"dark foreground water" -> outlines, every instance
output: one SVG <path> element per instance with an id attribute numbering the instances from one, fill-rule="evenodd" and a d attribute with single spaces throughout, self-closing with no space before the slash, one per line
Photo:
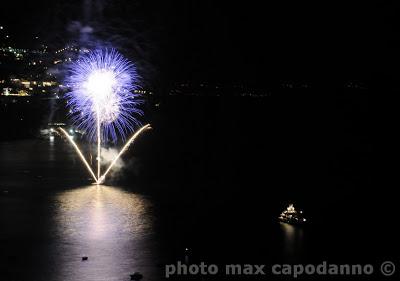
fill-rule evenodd
<path id="1" fill-rule="evenodd" d="M 67 155 L 72 152 L 67 145 L 60 140 L 50 141 L 33 140 L 1 144 L 2 158 L 2 168 L 8 173 L 2 173 L 0 202 L 1 210 L 1 233 L 0 240 L 2 272 L 10 280 L 125 280 L 133 272 L 139 270 L 151 280 L 157 279 L 156 258 L 152 208 L 153 203 L 145 196 L 116 187 L 91 185 L 79 171 L 81 167 L 79 163 L 74 164 L 77 159 L 70 162 Z M 75 176 L 82 179 L 82 186 L 71 184 L 71 177 Z M 80 261 L 82 256 L 88 256 L 89 260 L 85 262 Z M 77 174 L 72 170 L 77 169 Z"/>
<path id="2" fill-rule="evenodd" d="M 92 185 L 86 171 L 71 147 L 61 138 L 0 142 L 0 264 L 2 280 L 129 280 L 133 271 L 140 271 L 146 280 L 163 280 L 165 265 L 187 260 L 194 263 L 237 264 L 318 263 L 325 261 L 336 263 L 369 263 L 377 265 L 386 260 L 398 261 L 397 209 L 394 188 L 386 183 L 379 168 L 375 166 L 371 139 L 358 116 L 359 111 L 350 114 L 330 108 L 326 114 L 321 114 L 325 109 L 315 110 L 288 118 L 287 104 L 276 103 L 279 107 L 269 114 L 264 112 L 265 106 L 258 101 L 250 101 L 250 106 L 239 101 L 232 110 L 231 104 L 199 101 L 190 108 L 191 101 L 186 101 L 184 112 L 173 113 L 173 109 L 154 115 L 154 131 L 145 134 L 124 157 L 125 168 L 108 180 L 104 186 Z M 309 223 L 303 227 L 294 227 L 278 223 L 276 219 L 288 202 L 293 202 L 303 209 Z M 183 276 L 180 280 L 212 280 L 208 278 Z M 240 107 L 246 114 L 238 116 L 233 113 Z M 226 280 L 245 280 L 244 276 L 231 277 Z M 81 256 L 88 256 L 88 261 L 82 262 Z M 258 276 L 253 280 L 267 280 Z M 224 275 L 213 280 L 223 280 Z"/>

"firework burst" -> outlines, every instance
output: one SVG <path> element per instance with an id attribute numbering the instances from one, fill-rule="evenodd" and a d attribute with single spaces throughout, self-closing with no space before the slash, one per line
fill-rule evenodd
<path id="1" fill-rule="evenodd" d="M 134 90 L 138 87 L 138 77 L 135 66 L 115 50 L 99 49 L 86 54 L 70 65 L 69 70 L 69 74 L 66 83 L 71 90 L 66 96 L 68 101 L 67 105 L 70 109 L 71 115 L 75 126 L 84 131 L 90 140 L 96 140 L 97 144 L 97 177 L 77 145 L 73 140 L 62 128 L 61 131 L 70 141 L 97 184 L 101 184 L 118 159 L 135 139 L 144 131 L 151 128 L 149 124 L 142 127 L 130 138 L 116 158 L 107 169 L 105 173 L 101 176 L 101 143 L 109 141 L 116 142 L 119 136 L 125 140 L 127 134 L 133 131 L 136 125 L 140 125 L 135 116 L 142 115 L 142 111 L 137 107 L 141 102 Z"/>
<path id="2" fill-rule="evenodd" d="M 98 134 L 103 142 L 111 141 L 115 143 L 119 136 L 124 140 L 128 134 L 132 132 L 136 126 L 140 125 L 136 117 L 142 115 L 142 111 L 137 107 L 141 102 L 140 97 L 134 92 L 138 87 L 138 76 L 135 66 L 114 49 L 100 49 L 90 52 L 82 56 L 75 62 L 70 65 L 68 78 L 66 80 L 68 86 L 71 90 L 66 96 L 68 101 L 67 105 L 70 109 L 71 115 L 75 126 L 86 133 L 89 139 L 94 140 Z"/>

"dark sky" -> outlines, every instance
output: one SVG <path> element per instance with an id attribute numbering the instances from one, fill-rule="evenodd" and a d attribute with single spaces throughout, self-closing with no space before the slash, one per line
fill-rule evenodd
<path id="1" fill-rule="evenodd" d="M 77 32 L 66 32 L 73 21 L 83 25 L 90 25 L 94 30 L 93 38 L 104 40 L 134 53 L 136 58 L 145 62 L 159 75 L 167 75 L 177 79 L 243 80 L 258 83 L 268 80 L 285 79 L 309 80 L 316 79 L 367 79 L 377 73 L 387 73 L 393 76 L 399 75 L 397 68 L 399 63 L 398 40 L 400 33 L 398 21 L 399 8 L 395 1 L 383 4 L 355 3 L 344 3 L 321 1 L 317 2 L 297 1 L 233 1 L 225 3 L 209 0 L 196 1 L 114 0 L 74 0 L 70 1 L 52 0 L 23 1 L 16 0 L 8 2 L 9 7 L 0 9 L 1 23 L 10 29 L 16 43 L 22 45 L 31 43 L 32 34 L 39 34 L 48 41 L 50 45 L 61 45 L 77 36 Z"/>

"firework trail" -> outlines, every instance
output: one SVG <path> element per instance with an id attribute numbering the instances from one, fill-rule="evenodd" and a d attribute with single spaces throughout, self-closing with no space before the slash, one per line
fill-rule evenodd
<path id="1" fill-rule="evenodd" d="M 74 147 L 81 159 L 87 168 L 89 172 L 96 182 L 98 182 L 98 180 L 95 175 L 92 169 L 86 160 L 84 156 L 77 145 L 73 140 L 72 138 L 64 129 L 60 128 L 59 128 L 60 130 L 66 137 Z"/>
<path id="2" fill-rule="evenodd" d="M 108 168 L 104 173 L 99 179 L 98 181 L 99 183 L 103 182 L 105 178 L 108 173 L 112 168 L 124 152 L 128 149 L 130 145 L 142 132 L 151 128 L 149 123 L 138 130 L 127 142 L 124 146 L 119 153 L 112 162 Z"/>

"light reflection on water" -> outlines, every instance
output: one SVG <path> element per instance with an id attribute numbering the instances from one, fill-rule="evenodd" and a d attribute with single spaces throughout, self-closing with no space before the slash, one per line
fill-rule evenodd
<path id="1" fill-rule="evenodd" d="M 155 276 L 155 256 L 152 235 L 152 217 L 149 213 L 151 205 L 149 201 L 140 196 L 114 187 L 94 185 L 60 193 L 55 197 L 56 210 L 55 219 L 56 234 L 58 242 L 54 246 L 55 254 L 59 260 L 53 271 L 54 275 L 52 279 L 57 280 L 129 280 L 129 275 L 135 271 L 140 271 L 147 277 Z M 88 256 L 88 261 L 81 262 L 81 256 Z"/>
<path id="2" fill-rule="evenodd" d="M 286 223 L 280 222 L 280 226 L 283 233 L 283 237 L 284 241 L 283 246 L 283 250 L 285 258 L 289 261 L 294 261 L 300 257 L 303 249 L 303 240 L 304 242 L 303 233 L 303 229 L 299 226 L 294 226 Z"/>

